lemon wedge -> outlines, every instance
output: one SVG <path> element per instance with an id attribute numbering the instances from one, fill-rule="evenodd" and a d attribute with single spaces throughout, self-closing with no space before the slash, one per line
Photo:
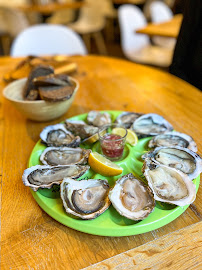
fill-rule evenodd
<path id="1" fill-rule="evenodd" d="M 90 153 L 88 160 L 88 162 L 90 166 L 95 172 L 105 176 L 115 176 L 120 174 L 123 172 L 123 168 L 122 168 L 116 164 L 112 162 L 100 154 L 96 152 L 92 152 L 94 153 Z"/>
<path id="2" fill-rule="evenodd" d="M 133 146 L 135 146 L 136 145 L 138 141 L 138 137 L 137 137 L 136 133 L 129 129 L 127 129 L 126 143 L 128 143 Z M 112 131 L 112 134 L 116 134 L 122 136 L 122 138 L 125 134 L 125 130 L 122 128 L 116 127 L 118 128 L 114 128 Z"/>

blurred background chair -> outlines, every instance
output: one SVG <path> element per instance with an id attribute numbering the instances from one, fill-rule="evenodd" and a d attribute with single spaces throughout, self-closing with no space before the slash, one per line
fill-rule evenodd
<path id="1" fill-rule="evenodd" d="M 14 8 L 4 6 L 0 6 L 0 32 L 5 33 L 7 34 L 3 36 L 2 37 L 2 45 L 4 53 L 5 54 L 9 54 L 9 49 L 12 41 L 16 36 L 30 25 L 26 17 L 23 13 L 18 10 Z"/>
<path id="2" fill-rule="evenodd" d="M 118 10 L 118 16 L 120 27 L 121 40 L 121 44 L 123 52 L 127 58 L 131 60 L 139 63 L 152 65 L 162 67 L 167 67 L 170 65 L 172 58 L 173 50 L 166 48 L 151 45 L 148 35 L 140 34 L 136 33 L 136 29 L 137 30 L 144 27 L 147 23 L 143 13 L 138 7 L 130 5 L 122 5 Z"/>
<path id="3" fill-rule="evenodd" d="M 160 23 L 171 20 L 173 18 L 173 14 L 171 9 L 163 2 L 157 1 L 155 1 L 151 3 L 150 7 L 151 19 L 153 23 Z M 160 46 L 169 48 L 174 49 L 174 47 L 176 43 L 176 39 L 174 38 L 160 37 L 156 36 L 152 38 L 153 43 Z"/>
<path id="4" fill-rule="evenodd" d="M 109 41 L 111 41 L 115 39 L 115 29 L 114 25 L 117 20 L 118 16 L 117 11 L 114 7 L 112 1 L 113 0 L 102 0 L 102 4 L 101 8 L 104 15 L 106 19 L 106 28 L 105 26 L 106 39 Z"/>
<path id="5" fill-rule="evenodd" d="M 100 54 L 106 54 L 107 52 L 104 39 L 103 37 L 102 30 L 104 29 L 106 21 L 102 7 L 102 1 L 92 0 L 85 0 L 85 5 L 80 9 L 80 13 L 77 21 L 73 23 L 66 25 L 78 33 L 83 36 L 84 39 L 89 52 L 90 52 L 91 45 L 90 44 L 91 38 L 94 38 L 96 45 L 98 49 Z"/>
<path id="6" fill-rule="evenodd" d="M 75 20 L 76 15 L 76 11 L 73 9 L 69 9 L 70 8 L 66 9 L 56 11 L 53 15 L 52 15 L 48 18 L 47 18 L 45 22 L 47 23 L 56 24 L 61 24 L 65 25 Z M 72 3 L 70 2 L 75 2 L 75 0 L 66 0 L 65 3 L 67 2 Z M 57 1 L 60 2 L 62 3 L 62 1 Z"/>
<path id="7" fill-rule="evenodd" d="M 75 54 L 79 54 L 83 55 L 87 54 L 87 50 L 84 43 L 78 34 L 64 26 L 60 25 L 46 24 L 41 24 L 29 27 L 18 35 L 18 36 L 14 41 L 11 47 L 11 56 L 17 56 L 40 55 L 45 55 L 64 54 L 71 55 Z"/>

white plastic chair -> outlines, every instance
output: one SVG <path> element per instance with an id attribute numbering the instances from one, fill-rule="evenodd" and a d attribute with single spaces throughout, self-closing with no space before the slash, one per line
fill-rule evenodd
<path id="1" fill-rule="evenodd" d="M 144 64 L 148 64 L 163 67 L 167 67 L 170 65 L 173 51 L 169 49 L 151 45 L 148 35 L 140 34 L 136 33 L 136 29 L 137 30 L 144 27 L 147 23 L 145 18 L 142 12 L 138 7 L 131 5 L 122 5 L 118 10 L 118 15 L 120 27 L 121 35 L 121 44 L 123 52 L 127 58 L 133 61 L 138 62 Z"/>
<path id="2" fill-rule="evenodd" d="M 80 10 L 80 14 L 78 19 L 76 22 L 66 25 L 84 37 L 89 51 L 90 51 L 90 38 L 92 37 L 95 39 L 99 52 L 103 54 L 106 54 L 106 48 L 103 36 L 101 32 L 104 29 L 106 20 L 105 21 L 105 16 L 102 7 L 102 1 L 96 0 L 85 0 L 85 4 L 84 5 Z"/>
<path id="3" fill-rule="evenodd" d="M 150 6 L 151 19 L 153 23 L 163 23 L 163 22 L 171 20 L 173 18 L 173 14 L 171 9 L 163 2 L 157 1 L 153 2 L 152 2 Z M 152 38 L 153 43 L 160 46 L 173 49 L 175 45 L 176 41 L 176 39 L 174 38 L 160 37 L 156 36 Z"/>
<path id="4" fill-rule="evenodd" d="M 19 35 L 14 41 L 11 47 L 11 56 L 16 56 L 39 55 L 44 55 L 65 54 L 69 55 L 78 54 L 84 55 L 88 53 L 85 45 L 79 35 L 70 29 L 69 30 L 66 26 L 49 24 L 38 24 L 40 25 L 31 26 L 21 33 Z"/>

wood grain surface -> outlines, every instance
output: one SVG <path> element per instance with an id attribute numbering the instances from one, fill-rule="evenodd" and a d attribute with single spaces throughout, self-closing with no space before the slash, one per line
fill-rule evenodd
<path id="1" fill-rule="evenodd" d="M 182 21 L 183 16 L 181 14 L 177 14 L 169 21 L 162 23 L 150 23 L 145 27 L 137 30 L 136 32 L 139 33 L 146 34 L 150 36 L 157 36 L 168 37 L 177 38 L 179 33 L 180 28 Z"/>
<path id="2" fill-rule="evenodd" d="M 168 233 L 171 237 L 173 232 L 201 221 L 202 209 L 202 189 L 200 185 L 195 202 L 177 219 L 165 226 L 154 231 L 139 235 L 124 237 L 104 237 L 82 233 L 69 228 L 55 221 L 41 209 L 33 198 L 28 188 L 24 186 L 21 179 L 23 171 L 27 168 L 27 162 L 34 146 L 39 139 L 39 134 L 45 126 L 60 122 L 69 117 L 93 110 L 121 110 L 147 113 L 152 112 L 164 116 L 178 131 L 187 133 L 195 139 L 200 155 L 202 155 L 201 127 L 202 123 L 202 94 L 198 89 L 171 75 L 152 68 L 117 59 L 95 56 L 77 56 L 69 58 L 78 65 L 78 71 L 73 76 L 79 80 L 80 87 L 74 103 L 67 113 L 55 121 L 38 123 L 27 119 L 22 115 L 6 100 L 2 96 L 2 90 L 6 84 L 1 79 L 5 73 L 12 69 L 20 60 L 8 57 L 0 58 L 0 91 L 1 95 L 0 118 L 1 131 L 0 135 L 1 143 L 1 200 L 1 269 L 58 269 L 77 270 L 94 264 L 152 241 L 155 241 Z M 189 231 L 185 231 L 185 237 L 189 235 Z M 198 249 L 198 242 L 193 248 Z"/>
<path id="3" fill-rule="evenodd" d="M 202 252 L 202 221 L 186 228 L 160 238 L 160 239 L 152 241 L 139 247 L 130 250 L 121 254 L 89 267 L 85 268 L 85 270 L 115 270 L 146 269 L 160 270 L 165 269 L 190 269 L 194 270 L 202 269 L 201 250 Z"/>

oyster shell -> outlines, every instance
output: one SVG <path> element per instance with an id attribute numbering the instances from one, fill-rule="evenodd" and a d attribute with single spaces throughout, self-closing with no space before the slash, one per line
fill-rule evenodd
<path id="1" fill-rule="evenodd" d="M 160 164 L 146 158 L 143 168 L 143 172 L 148 182 L 148 183 L 154 194 L 154 198 L 155 200 L 177 205 L 180 206 L 184 206 L 190 204 L 195 200 L 196 194 L 196 190 L 195 186 L 190 178 L 185 174 L 180 171 L 170 167 Z"/>
<path id="2" fill-rule="evenodd" d="M 76 136 L 80 136 L 82 140 L 87 138 L 93 135 L 98 132 L 98 127 L 95 127 L 91 125 L 87 125 L 84 121 L 70 120 L 66 119 L 68 120 L 65 120 L 65 124 L 67 129 L 68 130 L 74 134 Z"/>
<path id="3" fill-rule="evenodd" d="M 64 178 L 60 187 L 61 197 L 65 209 L 67 213 L 82 219 L 93 219 L 97 217 L 101 214 L 106 210 L 107 210 L 111 203 L 108 197 L 109 190 L 110 188 L 107 180 L 91 179 L 87 180 L 83 180 L 77 181 L 70 178 Z"/>
<path id="4" fill-rule="evenodd" d="M 168 146 L 166 147 L 175 146 L 179 146 L 185 148 L 187 148 L 195 152 L 197 152 L 197 147 L 195 142 L 192 137 L 186 134 L 174 131 L 170 132 L 168 132 L 164 134 L 158 135 L 151 139 L 148 145 L 151 149 L 152 148 L 159 146 Z"/>
<path id="5" fill-rule="evenodd" d="M 25 186 L 29 186 L 31 188 L 35 191 L 36 191 L 40 188 L 46 188 L 50 189 L 51 188 L 53 184 L 60 184 L 65 177 L 78 178 L 86 172 L 90 167 L 88 166 L 74 165 L 58 166 L 40 165 L 36 165 L 25 170 L 22 177 L 23 182 Z"/>
<path id="6" fill-rule="evenodd" d="M 126 217 L 132 220 L 142 220 L 146 218 L 153 210 L 155 205 L 155 201 L 154 200 L 153 195 L 149 187 L 145 186 L 142 182 L 135 178 L 132 173 L 125 175 L 118 180 L 117 180 L 115 185 L 113 189 L 109 193 L 109 198 L 112 203 L 114 207 L 121 215 Z"/>
<path id="7" fill-rule="evenodd" d="M 149 158 L 161 164 L 177 169 L 188 175 L 191 180 L 197 177 L 202 171 L 202 160 L 200 156 L 194 152 L 186 148 L 178 147 L 158 147 L 154 149 L 154 150 L 147 153 L 142 156 L 143 159 Z"/>
<path id="8" fill-rule="evenodd" d="M 95 111 L 91 111 L 88 113 L 87 120 L 88 124 L 98 127 L 99 127 L 106 124 L 110 124 L 111 122 L 111 117 L 109 113 L 105 112 L 101 113 L 103 112 Z"/>
<path id="9" fill-rule="evenodd" d="M 131 127 L 131 128 L 138 136 L 140 138 L 151 136 L 153 136 L 167 132 L 173 130 L 173 129 L 172 125 L 161 116 L 157 114 L 149 113 L 151 114 L 147 114 L 143 115 L 136 119 Z"/>
<path id="10" fill-rule="evenodd" d="M 45 165 L 57 166 L 58 165 L 65 165 L 82 164 L 86 164 L 88 160 L 89 155 L 91 151 L 92 150 L 79 148 L 58 147 L 47 147 L 43 152 L 40 157 L 40 161 Z"/>
<path id="11" fill-rule="evenodd" d="M 124 128 L 130 128 L 132 124 L 133 124 L 136 119 L 143 115 L 144 114 L 139 113 L 129 112 L 124 112 L 122 113 L 116 118 L 115 123 L 118 123 L 124 126 L 126 127 Z"/>
<path id="12" fill-rule="evenodd" d="M 48 146 L 53 146 L 57 147 L 61 146 L 78 147 L 80 143 L 81 140 L 79 136 L 75 136 L 65 128 L 64 124 L 55 124 L 57 125 L 53 125 L 45 127 L 41 133 L 40 132 L 40 137 L 43 143 L 44 143 Z"/>

